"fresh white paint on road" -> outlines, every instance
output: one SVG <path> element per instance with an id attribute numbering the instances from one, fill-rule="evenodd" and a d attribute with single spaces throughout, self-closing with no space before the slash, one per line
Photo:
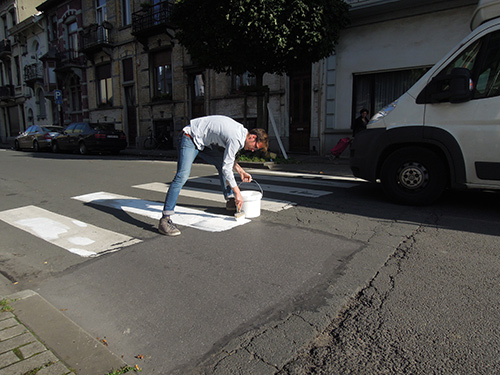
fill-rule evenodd
<path id="1" fill-rule="evenodd" d="M 327 195 L 333 193 L 330 191 L 318 190 L 299 187 L 289 185 L 287 186 L 267 184 L 263 184 L 259 183 L 259 184 L 264 192 L 270 192 L 289 195 L 295 195 L 305 197 L 316 198 Z M 213 177 L 198 177 L 188 180 L 191 182 L 200 183 L 208 185 L 220 185 L 219 178 Z M 243 190 L 252 183 L 247 183 L 239 186 Z"/>
<path id="2" fill-rule="evenodd" d="M 78 196 L 71 198 L 83 202 L 112 208 L 137 214 L 159 220 L 162 214 L 163 204 L 158 202 L 143 200 L 138 198 L 103 192 L 98 192 Z M 237 226 L 250 222 L 250 219 L 244 219 L 236 220 L 233 215 L 223 215 L 215 214 L 179 206 L 176 206 L 175 214 L 171 218 L 174 223 L 179 225 L 191 227 L 201 230 L 212 232 L 219 232 L 229 230 Z"/>
<path id="3" fill-rule="evenodd" d="M 35 206 L 27 206 L 0 212 L 0 219 L 9 224 L 75 254 L 84 257 L 91 257 L 118 250 L 126 246 L 129 246 L 141 242 L 140 240 L 88 224 L 81 221 L 57 214 Z"/>
<path id="4" fill-rule="evenodd" d="M 211 190 L 202 189 L 184 186 L 180 191 L 180 195 L 188 197 L 213 201 L 223 203 L 225 203 L 225 199 L 222 192 L 215 192 Z M 261 201 L 261 209 L 267 211 L 278 212 L 292 207 L 296 205 L 294 202 L 264 198 Z M 153 182 L 132 186 L 135 188 L 143 189 L 147 190 L 166 193 L 170 184 L 158 182 Z"/>

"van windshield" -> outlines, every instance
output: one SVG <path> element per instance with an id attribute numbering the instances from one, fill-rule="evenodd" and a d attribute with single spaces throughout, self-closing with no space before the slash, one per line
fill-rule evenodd
<path id="1" fill-rule="evenodd" d="M 475 62 L 479 51 L 481 46 L 481 39 L 471 45 L 456 58 L 439 74 L 445 74 L 449 75 L 454 68 L 466 68 L 472 71 Z"/>

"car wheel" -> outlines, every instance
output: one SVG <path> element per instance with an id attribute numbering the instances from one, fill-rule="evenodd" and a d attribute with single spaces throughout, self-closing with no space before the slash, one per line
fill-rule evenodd
<path id="1" fill-rule="evenodd" d="M 18 151 L 22 150 L 21 149 L 18 141 L 16 140 L 15 139 L 14 145 L 14 149 Z"/>
<path id="2" fill-rule="evenodd" d="M 434 152 L 425 148 L 415 147 L 400 149 L 389 155 L 382 165 L 380 176 L 382 186 L 386 194 L 392 199 L 400 203 L 412 205 L 425 205 L 430 204 L 437 200 L 442 194 L 446 188 L 448 183 L 448 175 L 446 166 L 442 159 Z"/>
<path id="3" fill-rule="evenodd" d="M 57 142 L 53 141 L 52 142 L 51 149 L 53 153 L 58 153 L 60 150 L 58 145 Z"/>
<path id="4" fill-rule="evenodd" d="M 79 143 L 79 151 L 81 155 L 85 155 L 88 154 L 88 149 L 84 142 L 83 141 Z"/>
<path id="5" fill-rule="evenodd" d="M 35 140 L 33 143 L 33 148 L 35 152 L 39 152 L 40 150 L 39 143 Z"/>

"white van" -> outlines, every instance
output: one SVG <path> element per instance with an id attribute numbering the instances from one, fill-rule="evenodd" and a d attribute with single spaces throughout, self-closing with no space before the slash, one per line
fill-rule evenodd
<path id="1" fill-rule="evenodd" d="M 415 205 L 429 204 L 438 199 L 447 188 L 500 189 L 500 0 L 480 0 L 471 21 L 471 33 L 455 48 L 431 69 L 410 89 L 397 100 L 374 116 L 365 130 L 356 136 L 351 146 L 351 170 L 355 176 L 373 182 L 380 181 L 388 196 L 401 203 Z"/>

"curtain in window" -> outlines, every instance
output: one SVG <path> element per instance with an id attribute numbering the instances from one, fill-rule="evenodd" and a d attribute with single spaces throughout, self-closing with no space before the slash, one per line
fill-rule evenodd
<path id="1" fill-rule="evenodd" d="M 359 116 L 359 111 L 363 108 L 367 108 L 371 116 L 398 98 L 410 88 L 419 79 L 424 75 L 428 68 L 418 68 L 416 69 L 402 70 L 370 74 L 362 74 L 354 76 L 354 91 L 352 120 Z"/>

